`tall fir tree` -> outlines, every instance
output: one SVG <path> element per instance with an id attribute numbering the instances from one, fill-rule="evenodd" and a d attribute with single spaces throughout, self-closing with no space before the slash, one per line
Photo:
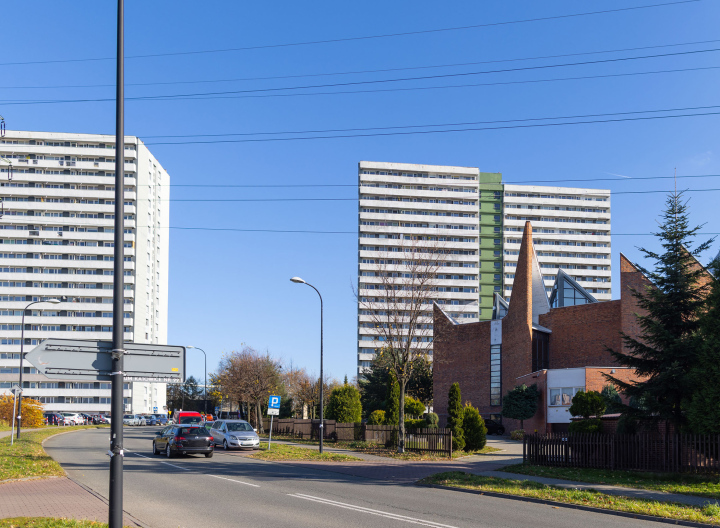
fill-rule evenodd
<path id="1" fill-rule="evenodd" d="M 712 284 L 710 293 L 707 299 L 706 308 L 700 320 L 700 345 L 698 361 L 693 373 L 693 379 L 695 387 L 687 412 L 690 430 L 697 434 L 720 434 L 720 253 L 709 267 L 715 278 Z"/>
<path id="2" fill-rule="evenodd" d="M 638 268 L 653 284 L 643 290 L 633 290 L 632 294 L 646 314 L 636 314 L 641 331 L 639 340 L 622 333 L 622 339 L 629 352 L 610 350 L 616 362 L 621 366 L 633 368 L 641 381 L 629 382 L 608 375 L 604 375 L 628 397 L 644 402 L 644 409 L 625 406 L 622 413 L 627 416 L 666 421 L 680 430 L 685 423 L 683 408 L 693 391 L 692 372 L 698 361 L 698 333 L 700 316 L 703 310 L 708 288 L 699 280 L 706 272 L 697 262 L 696 257 L 710 246 L 712 240 L 700 244 L 693 250 L 694 238 L 702 226 L 690 227 L 689 223 L 687 203 L 682 200 L 682 193 L 674 193 L 668 196 L 657 235 L 663 251 L 657 252 L 644 248 L 638 248 L 654 265 L 652 271 L 637 264 Z"/>
<path id="3" fill-rule="evenodd" d="M 390 386 L 388 392 L 388 399 L 386 405 L 386 414 L 385 416 L 386 424 L 391 425 L 398 425 L 400 412 L 400 388 L 396 378 L 392 373 L 389 374 L 388 381 Z"/>
<path id="4" fill-rule="evenodd" d="M 461 395 L 459 383 L 455 382 L 450 387 L 448 398 L 448 414 L 447 425 L 452 433 L 452 447 L 453 451 L 458 451 L 464 449 L 465 445 L 463 426 L 464 409 L 461 403 Z"/>

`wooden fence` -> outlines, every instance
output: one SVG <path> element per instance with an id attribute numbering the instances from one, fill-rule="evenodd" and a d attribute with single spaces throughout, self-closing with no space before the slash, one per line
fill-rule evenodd
<path id="1" fill-rule="evenodd" d="M 720 470 L 720 435 L 676 435 L 640 434 L 633 435 L 599 434 L 556 433 L 543 435 L 525 435 L 523 443 L 523 460 L 528 463 L 538 465 L 567 467 L 671 472 L 714 471 Z"/>
<path id="2" fill-rule="evenodd" d="M 338 423 L 333 420 L 325 420 L 324 439 L 342 441 L 363 441 L 369 443 L 388 446 L 396 446 L 399 432 L 397 426 L 377 425 L 369 425 L 362 423 Z M 407 450 L 412 451 L 431 453 L 437 453 L 451 456 L 452 450 L 452 438 L 450 429 L 416 429 L 406 430 L 405 445 Z M 280 419 L 273 421 L 272 433 L 275 435 L 304 439 L 319 439 L 319 420 Z M 267 432 L 270 426 L 270 420 L 264 420 L 264 427 Z"/>

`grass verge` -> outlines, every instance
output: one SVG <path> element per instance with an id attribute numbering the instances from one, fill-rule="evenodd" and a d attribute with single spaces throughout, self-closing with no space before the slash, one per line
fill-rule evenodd
<path id="1" fill-rule="evenodd" d="M 104 528 L 108 526 L 107 524 L 88 520 L 80 520 L 60 518 L 32 517 L 19 517 L 13 518 L 0 519 L 0 528 Z"/>
<path id="2" fill-rule="evenodd" d="M 502 471 L 520 474 L 563 479 L 575 481 L 644 489 L 705 497 L 709 499 L 720 499 L 720 474 L 658 473 L 631 471 L 616 471 L 596 469 L 551 467 L 517 464 L 503 468 Z"/>
<path id="3" fill-rule="evenodd" d="M 267 444 L 261 444 L 260 451 L 249 456 L 249 457 L 263 460 L 278 461 L 296 460 L 303 461 L 324 461 L 337 462 L 358 461 L 362 459 L 353 456 L 342 454 L 325 452 L 321 455 L 318 451 L 302 447 L 279 444 L 273 444 L 270 450 L 267 449 Z"/>
<path id="4" fill-rule="evenodd" d="M 439 453 L 425 453 L 410 451 L 401 454 L 397 453 L 395 448 L 388 448 L 383 445 L 361 441 L 339 441 L 325 440 L 324 446 L 330 446 L 334 448 L 351 450 L 356 452 L 397 459 L 412 461 L 434 461 L 447 460 L 447 456 Z M 483 449 L 471 452 L 459 451 L 453 452 L 453 459 L 479 454 L 489 454 L 503 450 L 485 445 Z M 302 439 L 274 435 L 273 438 L 279 440 L 288 441 L 299 444 L 310 445 L 319 445 L 317 440 Z"/>
<path id="5" fill-rule="evenodd" d="M 672 519 L 720 525 L 720 506 L 716 503 L 709 503 L 701 508 L 681 504 L 638 499 L 609 495 L 589 490 L 578 490 L 558 488 L 531 481 L 504 479 L 474 475 L 461 472 L 444 472 L 422 479 L 419 483 L 439 485 L 519 496 L 585 506 L 642 515 L 647 515 Z"/>
<path id="6" fill-rule="evenodd" d="M 62 476 L 64 472 L 59 464 L 52 459 L 45 451 L 42 446 L 42 441 L 47 438 L 56 434 L 70 430 L 96 428 L 100 426 L 76 426 L 72 428 L 52 428 L 30 431 L 22 433 L 20 439 L 11 444 L 9 436 L 0 439 L 0 481 L 5 480 L 32 477 Z"/>

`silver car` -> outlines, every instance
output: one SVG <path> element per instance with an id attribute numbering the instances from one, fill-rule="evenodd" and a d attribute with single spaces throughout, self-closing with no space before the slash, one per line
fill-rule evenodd
<path id="1" fill-rule="evenodd" d="M 213 423 L 210 432 L 215 445 L 222 445 L 225 450 L 233 448 L 244 448 L 259 449 L 260 440 L 258 435 L 250 424 L 243 420 L 218 420 Z"/>

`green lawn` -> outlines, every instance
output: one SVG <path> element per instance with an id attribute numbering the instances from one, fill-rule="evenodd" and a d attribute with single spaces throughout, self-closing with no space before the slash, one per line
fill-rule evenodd
<path id="1" fill-rule="evenodd" d="M 30 431 L 21 433 L 20 440 L 15 440 L 12 446 L 10 436 L 0 439 L 0 480 L 14 479 L 39 476 L 44 477 L 65 475 L 59 464 L 47 455 L 41 444 L 44 439 L 59 433 L 71 430 L 96 428 L 100 426 L 75 426 L 71 428 L 49 428 L 44 430 Z"/>
<path id="2" fill-rule="evenodd" d="M 307 461 L 323 461 L 336 462 L 359 461 L 362 459 L 344 454 L 324 452 L 322 455 L 316 450 L 308 448 L 273 443 L 270 450 L 267 449 L 267 443 L 261 445 L 260 451 L 249 456 L 249 457 L 263 460 L 278 461 L 294 460 Z"/>
<path id="3" fill-rule="evenodd" d="M 0 519 L 0 528 L 106 528 L 108 524 L 87 520 L 63 519 L 38 517 L 34 518 L 30 517 L 12 518 Z"/>
<path id="4" fill-rule="evenodd" d="M 617 471 L 597 469 L 551 467 L 518 464 L 503 468 L 503 471 L 520 474 L 563 479 L 584 482 L 654 490 L 672 493 L 692 495 L 714 499 L 720 499 L 720 474 L 663 473 L 656 473 L 632 471 Z"/>
<path id="5" fill-rule="evenodd" d="M 473 475 L 461 472 L 447 472 L 434 475 L 418 482 L 422 484 L 432 484 L 513 495 L 587 506 L 637 514 L 648 515 L 672 519 L 720 525 L 720 506 L 716 503 L 710 503 L 700 508 L 674 503 L 653 501 L 609 495 L 590 490 L 579 490 L 558 488 L 531 481 L 503 479 Z"/>

